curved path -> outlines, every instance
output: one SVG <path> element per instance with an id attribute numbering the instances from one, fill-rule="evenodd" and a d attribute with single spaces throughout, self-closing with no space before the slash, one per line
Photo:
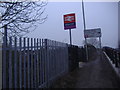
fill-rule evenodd
<path id="1" fill-rule="evenodd" d="M 110 65 L 110 64 L 104 54 L 102 59 L 101 60 L 99 53 L 96 53 L 97 58 L 94 60 L 89 61 L 91 62 L 84 63 L 83 67 L 80 68 L 75 70 L 75 71 L 72 72 L 67 75 L 66 75 L 62 78 L 56 81 L 54 85 L 53 84 L 52 88 L 120 88 L 119 84 L 120 86 L 120 84 L 117 77 L 116 76 L 115 72 L 114 71 Z"/>

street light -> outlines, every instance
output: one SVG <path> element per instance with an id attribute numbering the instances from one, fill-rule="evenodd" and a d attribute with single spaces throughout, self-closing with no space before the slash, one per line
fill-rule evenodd
<path id="1" fill-rule="evenodd" d="M 83 0 L 82 1 L 82 8 L 83 14 L 83 18 L 84 30 L 86 30 L 86 26 L 85 15 L 84 8 L 84 4 Z M 87 44 L 87 40 L 85 36 L 85 41 L 86 53 L 86 59 L 88 62 L 88 55 Z"/>

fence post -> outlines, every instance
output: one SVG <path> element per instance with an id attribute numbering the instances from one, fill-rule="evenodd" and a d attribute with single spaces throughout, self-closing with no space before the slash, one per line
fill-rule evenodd
<path id="1" fill-rule="evenodd" d="M 118 67 L 120 67 L 120 63 L 119 62 L 120 58 L 119 60 L 119 54 L 120 54 L 118 49 L 117 53 L 117 57 Z"/>
<path id="2" fill-rule="evenodd" d="M 0 40 L 0 90 L 2 89 L 2 44 Z"/>
<path id="3" fill-rule="evenodd" d="M 59 62 L 58 57 L 57 53 L 58 55 L 57 48 L 57 42 L 55 40 L 54 45 L 53 49 L 54 48 L 56 48 L 52 50 L 54 50 L 54 57 L 56 60 L 56 74 L 57 76 L 59 72 L 58 71 L 58 66 L 59 63 L 58 60 Z"/>
<path id="4" fill-rule="evenodd" d="M 115 67 L 118 67 L 118 51 L 116 49 L 115 54 L 116 57 L 115 58 Z"/>
<path id="5" fill-rule="evenodd" d="M 55 59 L 55 57 L 54 53 L 55 55 L 54 51 L 55 52 L 53 44 L 52 46 L 52 41 L 50 39 L 49 41 L 49 46 L 50 44 L 49 48 L 50 46 L 49 55 L 49 81 L 51 79 L 52 75 L 52 62 L 53 58 L 52 56 L 53 54 Z"/>
<path id="6" fill-rule="evenodd" d="M 118 53 L 118 57 L 119 67 L 120 69 L 120 50 Z"/>
<path id="7" fill-rule="evenodd" d="M 45 55 L 46 58 L 45 59 L 46 63 L 45 61 L 46 65 L 45 63 L 46 69 L 45 68 L 46 71 L 46 80 L 47 84 L 46 82 L 47 85 L 46 85 L 48 89 L 49 85 L 49 64 L 48 51 L 49 48 L 48 43 L 49 42 L 46 38 L 45 40 L 45 50 L 46 54 L 45 52 L 46 56 Z"/>
<path id="8" fill-rule="evenodd" d="M 111 58 L 113 65 L 115 62 L 115 54 L 114 49 L 112 49 L 112 53 L 111 57 L 113 58 Z"/>
<path id="9" fill-rule="evenodd" d="M 13 73 L 12 68 L 13 68 L 12 61 L 12 37 L 10 37 L 9 40 L 10 41 L 9 44 L 9 49 L 10 47 L 9 54 L 9 88 L 12 88 L 13 84 L 12 79 L 13 81 L 13 75 L 12 71 Z"/>
<path id="10" fill-rule="evenodd" d="M 20 36 L 19 41 L 19 49 L 20 47 L 19 53 L 20 51 L 19 56 L 20 56 L 19 63 L 19 81 L 20 79 L 19 83 L 19 87 L 22 88 L 23 87 L 22 84 L 23 86 L 22 82 L 23 78 L 22 80 L 22 51 L 21 53 L 22 47 L 22 38 Z"/>
<path id="11" fill-rule="evenodd" d="M 117 64 L 116 61 L 117 63 L 116 54 L 116 50 L 114 48 L 114 63 L 116 68 Z"/>
<path id="12" fill-rule="evenodd" d="M 42 40 L 40 38 L 39 42 L 40 46 L 39 59 L 40 57 L 39 65 L 39 69 L 40 67 L 39 72 L 39 76 L 40 76 L 39 80 L 39 84 L 42 85 L 42 71 L 41 73 L 42 69 Z"/>
<path id="13" fill-rule="evenodd" d="M 44 43 L 43 45 L 44 42 L 42 38 L 41 41 L 41 84 L 43 88 L 44 80 Z"/>
<path id="14" fill-rule="evenodd" d="M 69 70 L 69 64 L 68 66 L 69 61 L 69 57 L 68 54 L 69 56 L 68 51 L 68 44 L 66 44 L 66 50 L 67 56 L 66 54 L 67 58 L 67 73 Z"/>
<path id="15" fill-rule="evenodd" d="M 14 88 L 18 88 L 18 83 L 17 80 L 18 82 L 17 71 L 17 65 L 18 67 L 17 62 L 17 38 L 15 36 L 14 41 L 15 39 L 14 46 L 15 44 L 14 53 Z"/>
<path id="16" fill-rule="evenodd" d="M 6 65 L 6 60 L 7 62 L 6 57 L 6 53 L 7 49 L 6 51 L 7 45 L 7 40 L 6 35 L 4 35 L 3 40 L 3 45 L 1 46 L 3 46 L 2 50 L 3 48 L 2 55 L 3 55 L 2 58 L 3 56 L 2 61 L 2 89 L 7 88 L 6 77 L 6 68 L 7 70 Z M 7 26 L 3 29 L 5 29 L 6 32 L 7 30 Z"/>
<path id="17" fill-rule="evenodd" d="M 24 70 L 23 68 L 24 72 L 24 87 L 25 89 L 27 85 L 26 84 L 26 80 L 27 82 L 26 77 L 26 38 L 24 38 L 24 43 L 23 41 L 24 45 L 23 47 L 24 49 L 24 60 L 23 58 L 24 66 Z"/>
<path id="18" fill-rule="evenodd" d="M 33 77 L 34 75 L 34 88 L 36 88 L 36 39 L 34 37 L 34 60 L 33 58 L 34 66 L 34 72 L 33 70 L 34 73 Z"/>
<path id="19" fill-rule="evenodd" d="M 31 64 L 30 67 L 31 65 L 30 71 L 31 69 L 31 88 L 35 88 L 33 86 L 33 38 L 31 38 L 31 54 L 30 52 L 31 56 Z"/>
<path id="20" fill-rule="evenodd" d="M 27 76 L 27 80 L 28 88 L 30 88 L 30 73 L 31 75 L 30 70 L 30 59 L 29 46 L 29 38 L 27 38 L 27 73 L 28 71 Z"/>
<path id="21" fill-rule="evenodd" d="M 39 83 L 39 64 L 38 51 L 38 37 L 37 39 L 37 43 L 36 48 L 37 46 L 36 51 L 36 64 L 37 62 L 36 67 L 37 67 L 36 72 L 37 76 L 36 74 L 36 84 L 38 85 L 36 85 L 38 89 Z"/>

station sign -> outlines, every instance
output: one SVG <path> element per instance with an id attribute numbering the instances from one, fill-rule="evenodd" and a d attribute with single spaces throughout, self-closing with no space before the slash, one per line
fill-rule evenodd
<path id="1" fill-rule="evenodd" d="M 64 29 L 66 30 L 67 29 L 71 29 L 76 28 L 76 24 L 75 13 L 70 13 L 72 14 L 68 14 L 64 15 Z"/>

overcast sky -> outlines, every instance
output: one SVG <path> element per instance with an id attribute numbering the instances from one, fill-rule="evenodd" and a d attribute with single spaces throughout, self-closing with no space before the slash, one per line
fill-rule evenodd
<path id="1" fill-rule="evenodd" d="M 76 15 L 76 21 L 77 27 L 76 29 L 72 29 L 72 41 L 74 45 L 78 45 L 80 46 L 84 45 L 82 44 L 84 39 L 83 26 L 83 20 L 82 13 L 81 2 L 48 2 L 48 5 L 46 6 L 46 10 L 44 14 L 44 15 L 48 15 L 48 17 L 47 21 L 43 24 L 39 25 L 35 31 L 28 34 L 29 37 L 44 38 L 46 38 L 58 41 L 69 43 L 69 32 L 68 30 L 64 30 L 63 15 L 71 13 L 75 13 Z M 95 28 L 99 28 L 98 27 L 102 29 L 102 45 L 104 46 L 108 46 L 117 48 L 118 46 L 118 3 L 116 2 L 86 2 L 84 3 L 85 7 L 85 11 L 86 23 L 87 29 Z"/>

